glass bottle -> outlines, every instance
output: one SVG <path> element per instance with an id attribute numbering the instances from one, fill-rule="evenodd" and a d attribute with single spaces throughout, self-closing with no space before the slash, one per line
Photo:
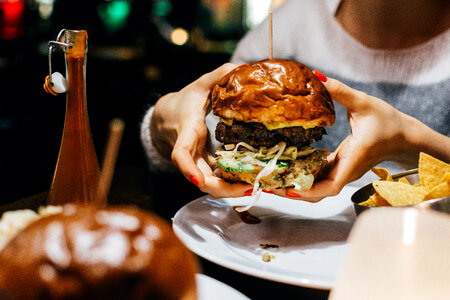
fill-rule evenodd
<path id="1" fill-rule="evenodd" d="M 98 195 L 97 190 L 100 174 L 100 169 L 91 134 L 87 110 L 86 87 L 86 74 L 87 34 L 86 30 L 65 30 L 63 36 L 63 42 L 71 46 L 65 48 L 66 78 L 68 89 L 66 95 L 66 108 L 64 128 L 57 162 L 50 190 L 47 201 L 47 205 L 60 205 L 68 203 L 89 203 L 104 206 L 106 205 L 106 196 Z"/>

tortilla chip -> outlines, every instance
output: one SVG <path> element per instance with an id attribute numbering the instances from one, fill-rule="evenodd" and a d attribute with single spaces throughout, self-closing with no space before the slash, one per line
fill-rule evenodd
<path id="1" fill-rule="evenodd" d="M 388 170 L 384 168 L 372 168 L 372 171 L 382 180 L 374 180 L 373 185 L 376 192 L 367 200 L 359 204 L 366 206 L 401 206 L 417 204 L 422 201 L 450 196 L 450 165 L 425 153 L 420 152 L 418 172 L 419 181 L 413 185 L 404 177 L 394 181 Z"/>
<path id="2" fill-rule="evenodd" d="M 405 183 L 406 184 L 410 184 L 410 182 L 405 178 L 407 177 L 401 177 L 397 182 Z"/>
<path id="3" fill-rule="evenodd" d="M 450 172 L 447 172 L 446 175 L 445 173 L 441 179 L 440 183 L 446 182 L 450 184 Z"/>
<path id="4" fill-rule="evenodd" d="M 425 196 L 423 200 L 424 201 L 432 199 L 442 198 L 450 196 L 450 181 L 447 181 L 443 182 L 434 187 L 430 190 L 428 192 Z"/>
<path id="5" fill-rule="evenodd" d="M 445 174 L 450 172 L 450 165 L 431 156 L 425 153 L 421 152 L 419 159 L 419 171 L 418 169 L 419 180 L 424 187 L 430 191 L 434 186 L 438 185 Z"/>
<path id="6" fill-rule="evenodd" d="M 358 204 L 358 205 L 370 207 L 376 207 L 376 204 L 371 200 L 372 196 L 367 200 L 359 203 Z"/>
<path id="7" fill-rule="evenodd" d="M 400 206 L 411 205 L 416 204 L 422 201 L 427 192 L 427 190 L 423 187 L 418 187 L 410 185 L 405 183 L 397 182 L 374 180 L 373 185 L 377 193 L 387 201 L 390 205 L 395 206 Z"/>
<path id="8" fill-rule="evenodd" d="M 392 177 L 387 169 L 379 167 L 375 167 L 371 169 L 373 173 L 375 173 L 381 180 L 392 181 L 393 181 Z"/>
<path id="9" fill-rule="evenodd" d="M 359 205 L 373 207 L 391 206 L 388 202 L 377 193 L 375 193 L 369 197 L 369 199 L 363 202 L 359 203 Z"/>

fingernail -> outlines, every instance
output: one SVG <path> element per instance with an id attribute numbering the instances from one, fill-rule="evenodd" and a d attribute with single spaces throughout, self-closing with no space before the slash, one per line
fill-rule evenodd
<path id="1" fill-rule="evenodd" d="M 263 192 L 271 194 L 274 194 L 274 192 L 270 190 L 263 190 Z"/>
<path id="2" fill-rule="evenodd" d="M 196 176 L 192 175 L 189 177 L 189 179 L 194 185 L 198 186 L 200 185 L 199 181 Z"/>
<path id="3" fill-rule="evenodd" d="M 251 196 L 253 192 L 253 189 L 250 189 L 244 192 L 244 196 Z"/>
<path id="4" fill-rule="evenodd" d="M 286 196 L 295 198 L 300 197 L 300 195 L 296 193 L 292 192 L 286 192 Z"/>
<path id="5" fill-rule="evenodd" d="M 327 81 L 327 77 L 320 72 L 316 70 L 313 70 L 313 73 L 320 81 L 325 82 Z"/>

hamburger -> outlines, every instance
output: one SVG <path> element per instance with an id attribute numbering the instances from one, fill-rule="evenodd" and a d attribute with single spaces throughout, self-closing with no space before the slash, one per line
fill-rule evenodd
<path id="1" fill-rule="evenodd" d="M 216 149 L 216 159 L 221 171 L 221 177 L 230 182 L 242 182 L 254 185 L 253 193 L 261 189 L 294 188 L 298 190 L 310 189 L 314 181 L 322 172 L 326 164 L 326 151 L 316 149 L 311 146 L 314 142 L 319 141 L 326 132 L 324 127 L 333 125 L 335 120 L 335 112 L 332 100 L 326 88 L 307 66 L 295 61 L 280 59 L 268 59 L 239 66 L 226 75 L 212 87 L 208 97 L 212 104 L 213 113 L 218 116 L 220 120 L 216 127 L 215 134 L 217 140 L 224 145 Z"/>
<path id="2" fill-rule="evenodd" d="M 197 299 L 196 274 L 199 270 L 198 262 L 194 256 L 175 235 L 170 224 L 158 216 L 131 206 L 111 206 L 101 209 L 93 206 L 69 204 L 49 213 L 32 215 L 29 210 L 12 211 L 5 220 L 2 216 L 0 223 L 6 222 L 20 227 L 9 239 L 0 251 L 0 299 L 10 300 L 67 299 L 122 299 L 187 299 Z"/>

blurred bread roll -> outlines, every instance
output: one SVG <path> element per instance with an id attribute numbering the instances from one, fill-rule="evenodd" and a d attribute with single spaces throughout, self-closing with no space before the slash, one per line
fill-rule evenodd
<path id="1" fill-rule="evenodd" d="M 65 205 L 61 213 L 44 217 L 32 222 L 9 241 L 0 253 L 0 299 L 16 300 L 57 299 L 197 299 L 195 275 L 199 271 L 197 261 L 190 251 L 179 241 L 166 221 L 157 216 L 132 207 L 111 207 L 100 210 L 90 206 Z"/>

